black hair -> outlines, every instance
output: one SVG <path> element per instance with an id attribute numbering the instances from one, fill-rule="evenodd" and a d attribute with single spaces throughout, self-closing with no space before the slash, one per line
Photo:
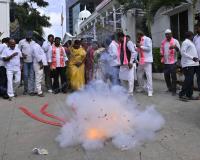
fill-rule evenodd
<path id="1" fill-rule="evenodd" d="M 137 35 L 144 36 L 144 32 L 140 30 L 138 32 L 137 30 Z"/>
<path id="2" fill-rule="evenodd" d="M 130 39 L 132 38 L 128 35 L 125 36 Z"/>
<path id="3" fill-rule="evenodd" d="M 54 35 L 50 34 L 48 35 L 48 39 L 52 38 L 50 37 L 54 38 Z"/>
<path id="4" fill-rule="evenodd" d="M 195 34 L 191 31 L 187 31 L 185 34 L 185 38 L 189 38 Z"/>
<path id="5" fill-rule="evenodd" d="M 74 43 L 74 45 L 81 45 L 81 41 L 79 40 L 75 40 Z"/>
<path id="6" fill-rule="evenodd" d="M 124 37 L 124 33 L 122 32 L 118 32 L 117 35 L 118 39 Z"/>
<path id="7" fill-rule="evenodd" d="M 68 40 L 67 42 L 69 46 L 70 45 L 71 47 L 72 43 L 72 40 Z"/>
<path id="8" fill-rule="evenodd" d="M 2 43 L 9 43 L 10 38 L 8 37 L 2 39 Z"/>
<path id="9" fill-rule="evenodd" d="M 55 37 L 55 42 L 57 40 L 61 41 L 61 38 L 59 37 Z"/>

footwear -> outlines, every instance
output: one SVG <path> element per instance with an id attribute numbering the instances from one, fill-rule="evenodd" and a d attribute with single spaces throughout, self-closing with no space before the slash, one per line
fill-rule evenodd
<path id="1" fill-rule="evenodd" d="M 153 96 L 153 92 L 151 91 L 148 92 L 148 97 L 152 97 Z"/>
<path id="2" fill-rule="evenodd" d="M 187 102 L 189 99 L 189 97 L 185 96 L 179 96 L 179 98 L 182 102 L 183 101 Z"/>
<path id="3" fill-rule="evenodd" d="M 40 97 L 44 97 L 44 94 L 42 93 L 37 95 Z"/>
<path id="4" fill-rule="evenodd" d="M 11 101 L 13 100 L 13 97 L 9 97 L 8 100 Z"/>
<path id="5" fill-rule="evenodd" d="M 189 96 L 189 100 L 200 100 L 200 96 L 196 97 L 192 97 L 194 96 L 190 97 Z"/>
<path id="6" fill-rule="evenodd" d="M 59 91 L 55 91 L 52 93 L 57 94 L 59 93 Z"/>
<path id="7" fill-rule="evenodd" d="M 3 99 L 9 99 L 9 96 L 7 94 L 3 96 Z"/>
<path id="8" fill-rule="evenodd" d="M 32 92 L 28 94 L 31 96 L 35 96 L 35 94 L 36 93 Z"/>
<path id="9" fill-rule="evenodd" d="M 52 89 L 50 89 L 49 88 L 48 93 L 53 93 Z"/>

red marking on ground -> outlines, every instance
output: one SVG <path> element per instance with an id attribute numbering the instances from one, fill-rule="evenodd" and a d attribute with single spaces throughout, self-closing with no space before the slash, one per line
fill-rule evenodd
<path id="1" fill-rule="evenodd" d="M 28 116 L 37 121 L 50 125 L 61 127 L 64 125 L 59 122 L 57 122 L 46 120 L 34 114 L 25 107 L 20 107 L 19 109 Z"/>
<path id="2" fill-rule="evenodd" d="M 48 104 L 46 104 L 42 106 L 40 110 L 40 113 L 46 116 L 57 120 L 65 124 L 66 122 L 67 121 L 59 117 L 49 113 L 46 111 L 48 107 Z"/>

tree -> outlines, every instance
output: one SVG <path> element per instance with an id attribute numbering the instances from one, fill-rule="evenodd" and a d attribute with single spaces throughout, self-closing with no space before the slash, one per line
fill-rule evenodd
<path id="1" fill-rule="evenodd" d="M 28 0 L 22 3 L 16 3 L 12 1 L 12 10 L 11 14 L 14 14 L 14 18 L 18 20 L 19 24 L 19 36 L 18 38 L 20 39 L 24 37 L 27 31 L 34 31 L 38 33 L 42 37 L 44 32 L 43 29 L 43 27 L 50 27 L 51 25 L 49 21 L 50 19 L 49 17 L 45 15 L 41 15 L 41 13 L 36 9 L 46 7 L 50 4 L 44 0 Z"/>

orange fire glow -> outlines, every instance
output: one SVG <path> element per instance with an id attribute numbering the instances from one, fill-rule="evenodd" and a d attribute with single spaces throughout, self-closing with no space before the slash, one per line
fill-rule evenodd
<path id="1" fill-rule="evenodd" d="M 86 134 L 87 138 L 93 140 L 100 140 L 104 138 L 105 138 L 105 133 L 101 130 L 96 128 L 92 128 L 88 130 Z"/>

